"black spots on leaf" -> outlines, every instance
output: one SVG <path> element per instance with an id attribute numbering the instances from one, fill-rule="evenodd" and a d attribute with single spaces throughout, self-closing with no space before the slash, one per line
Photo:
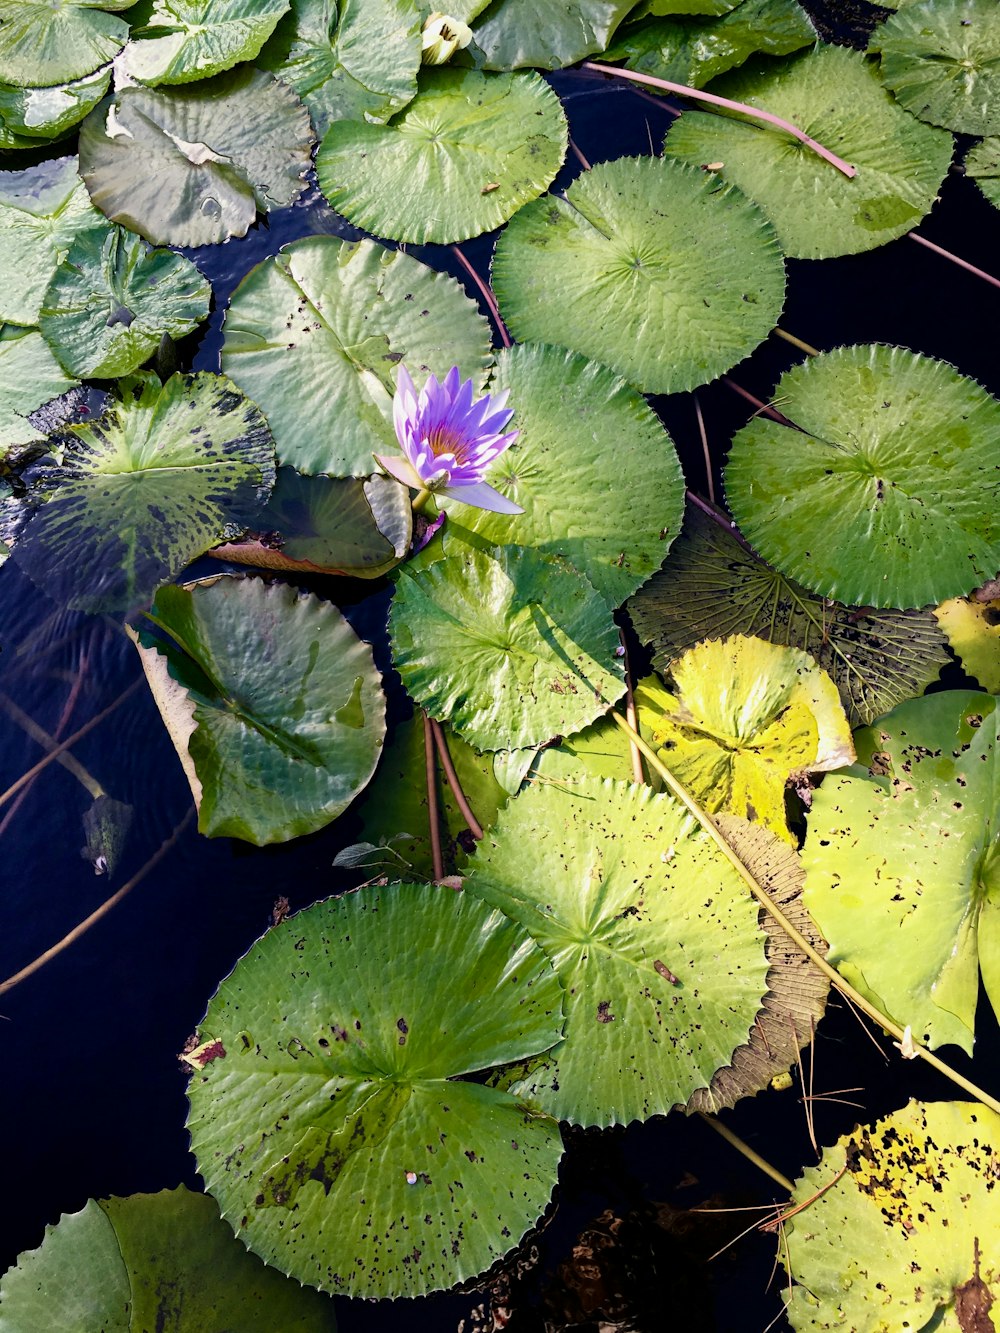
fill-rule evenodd
<path id="1" fill-rule="evenodd" d="M 606 1024 L 615 1021 L 615 1016 L 610 1012 L 611 1000 L 603 1000 L 598 1002 L 597 1009 L 596 1018 L 599 1023 Z"/>

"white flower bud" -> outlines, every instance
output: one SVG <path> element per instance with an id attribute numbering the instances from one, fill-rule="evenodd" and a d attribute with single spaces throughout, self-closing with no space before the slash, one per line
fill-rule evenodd
<path id="1" fill-rule="evenodd" d="M 445 14 L 435 11 L 430 14 L 423 27 L 422 34 L 422 63 L 432 65 L 439 65 L 447 62 L 455 52 L 468 46 L 472 40 L 472 30 L 463 22 Z"/>

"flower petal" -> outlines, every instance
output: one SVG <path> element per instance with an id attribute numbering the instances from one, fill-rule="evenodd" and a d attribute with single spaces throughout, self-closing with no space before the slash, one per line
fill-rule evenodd
<path id="1" fill-rule="evenodd" d="M 424 484 L 419 475 L 407 459 L 393 456 L 388 457 L 377 455 L 372 455 L 376 460 L 383 470 L 406 486 L 420 490 L 424 489 Z"/>
<path id="2" fill-rule="evenodd" d="M 492 512 L 510 514 L 524 513 L 524 509 L 483 481 L 478 483 L 459 487 L 449 486 L 440 489 L 436 494 Z"/>

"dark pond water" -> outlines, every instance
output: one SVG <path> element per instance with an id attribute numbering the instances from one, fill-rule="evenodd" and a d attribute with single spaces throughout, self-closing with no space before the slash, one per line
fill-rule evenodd
<path id="1" fill-rule="evenodd" d="M 355 834 L 350 815 L 319 835 L 265 850 L 201 838 L 188 826 L 141 883 L 107 918 L 0 1000 L 4 1069 L 5 1200 L 0 1225 L 0 1270 L 41 1239 L 43 1226 L 91 1198 L 197 1183 L 184 1129 L 186 1080 L 176 1058 L 218 982 L 267 926 L 275 900 L 287 896 L 293 910 L 350 884 L 330 863 Z M 5 912 L 0 975 L 8 976 L 58 940 L 139 869 L 185 817 L 191 800 L 175 754 L 140 675 L 135 653 L 113 622 L 60 611 L 11 564 L 0 575 L 0 691 L 51 733 L 67 734 L 126 695 L 120 706 L 72 749 L 75 756 L 114 797 L 136 806 L 136 822 L 115 879 L 98 878 L 79 852 L 89 797 L 74 774 L 51 764 L 20 800 L 0 808 L 0 886 Z M 516 1292 L 510 1329 L 597 1328 L 582 1317 L 597 1288 L 564 1266 L 583 1231 L 585 1248 L 603 1247 L 609 1309 L 632 1309 L 632 1329 L 763 1329 L 780 1309 L 772 1236 L 750 1236 L 709 1264 L 708 1257 L 746 1222 L 687 1213 L 695 1205 L 739 1207 L 771 1201 L 772 1185 L 701 1123 L 674 1116 L 616 1132 L 571 1134 L 552 1222 L 536 1239 L 541 1261 Z M 784 327 L 816 346 L 875 341 L 896 342 L 947 360 L 1000 395 L 995 336 L 1000 293 L 905 238 L 873 254 L 819 263 L 791 262 Z M 817 1138 L 826 1144 L 857 1122 L 894 1110 L 909 1096 L 950 1098 L 950 1087 L 926 1069 L 887 1061 L 849 1013 L 835 1008 L 815 1039 L 815 1092 L 862 1087 L 842 1095 L 859 1106 L 814 1102 Z M 551 78 L 569 113 L 574 141 L 591 162 L 659 147 L 670 114 L 626 87 L 567 72 Z M 241 242 L 192 253 L 215 287 L 217 308 L 207 331 L 182 350 L 196 368 L 217 369 L 222 313 L 232 287 L 249 268 L 293 238 L 316 232 L 355 235 L 313 191 L 298 207 L 273 216 Z M 954 174 L 920 233 L 988 269 L 998 267 L 1000 220 L 971 183 Z M 814 1160 L 797 1087 L 744 1104 L 727 1121 L 788 1176 Z M 336 1302 L 342 1333 L 492 1327 L 474 1315 L 484 1296 L 473 1292 L 408 1303 Z M 314 586 L 340 606 L 389 670 L 383 634 L 389 591 L 343 581 Z M 704 465 L 690 398 L 655 400 L 682 453 L 689 486 L 705 491 Z M 752 409 L 719 384 L 700 392 L 717 472 L 728 440 Z M 38 746 L 0 710 L 0 791 L 40 758 Z M 763 398 L 797 353 L 771 339 L 733 377 Z M 983 1001 L 977 1075 L 998 1067 L 1000 1037 Z M 461 278 L 459 264 L 446 248 L 410 251 Z M 485 237 L 463 248 L 485 274 L 493 241 Z M 866 6 L 815 6 L 822 16 L 841 20 Z M 616 1229 L 595 1221 L 609 1209 L 624 1223 Z M 572 157 L 559 184 L 565 185 L 579 169 Z"/>

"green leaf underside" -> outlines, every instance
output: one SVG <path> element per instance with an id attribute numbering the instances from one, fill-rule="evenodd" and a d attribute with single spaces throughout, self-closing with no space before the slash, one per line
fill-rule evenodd
<path id="1" fill-rule="evenodd" d="M 1000 11 L 993 0 L 912 0 L 873 33 L 869 49 L 881 55 L 880 76 L 902 107 L 921 120 L 961 133 L 983 135 L 1000 133 Z"/>
<path id="2" fill-rule="evenodd" d="M 666 1112 L 708 1084 L 746 1040 L 765 989 L 766 960 L 755 904 L 722 854 L 677 803 L 642 786 L 589 779 L 568 792 L 555 785 L 532 786 L 501 812 L 495 827 L 477 849 L 465 887 L 524 926 L 549 956 L 564 987 L 566 1010 L 566 1039 L 546 1057 L 505 1078 L 515 1096 L 528 1096 L 552 1114 L 573 1123 L 607 1126 Z"/>
<path id="3" fill-rule="evenodd" d="M 814 595 L 763 562 L 722 525 L 692 509 L 664 567 L 629 601 L 629 614 L 642 641 L 652 644 L 654 665 L 665 674 L 676 657 L 705 638 L 723 638 L 732 633 L 753 634 L 776 643 L 798 647 L 811 655 L 835 681 L 852 727 L 866 724 L 905 700 L 923 693 L 948 659 L 943 637 L 930 611 L 857 611 Z"/>
<path id="4" fill-rule="evenodd" d="M 277 530 L 282 536 L 281 553 L 289 558 L 362 577 L 376 577 L 396 565 L 408 550 L 412 535 L 412 511 L 409 490 L 396 481 L 377 475 L 367 479 L 306 477 L 289 468 L 279 468 L 272 496 L 257 521 L 263 531 Z"/>
<path id="5" fill-rule="evenodd" d="M 430 840 L 423 728 L 418 718 L 399 723 L 387 745 L 377 773 L 359 804 L 358 813 L 362 822 L 362 838 L 374 847 L 389 848 L 370 872 L 432 878 L 434 871 Z M 446 728 L 447 745 L 463 791 L 474 814 L 484 829 L 493 823 L 506 795 L 493 776 L 493 755 L 481 755 Z M 471 840 L 449 784 L 439 776 L 437 788 L 445 869 L 450 874 L 464 864 Z"/>
<path id="6" fill-rule="evenodd" d="M 321 190 L 333 207 L 356 225 L 381 236 L 417 244 L 458 242 L 497 228 L 548 187 L 562 163 L 568 143 L 568 127 L 560 101 L 540 76 L 532 72 L 492 73 L 446 67 L 423 70 L 416 98 L 385 126 L 338 120 L 327 129 L 317 156 L 317 176 Z"/>
<path id="7" fill-rule="evenodd" d="M 50 87 L 28 88 L 0 84 L 0 149 L 35 148 L 41 140 L 59 138 L 86 116 L 107 92 L 111 74 L 111 66 L 105 66 L 79 80 Z"/>
<path id="8" fill-rule="evenodd" d="M 77 237 L 91 230 L 99 235 L 107 234 L 108 223 L 92 205 L 77 170 L 77 158 L 69 157 L 41 163 L 21 171 L 0 172 L 0 320 L 26 325 L 37 323 L 43 295 L 61 260 Z"/>
<path id="9" fill-rule="evenodd" d="M 673 774 L 709 812 L 723 810 L 761 824 L 786 841 L 796 842 L 786 824 L 784 788 L 792 773 L 830 770 L 845 766 L 855 758 L 850 730 L 833 681 L 805 651 L 735 634 L 722 640 L 707 640 L 690 649 L 671 664 L 672 689 L 664 695 L 660 717 L 651 725 L 652 741 Z"/>
<path id="10" fill-rule="evenodd" d="M 799 127 L 858 169 L 851 179 L 779 128 L 736 116 L 687 111 L 668 131 L 664 152 L 694 166 L 723 163 L 714 174 L 742 189 L 768 216 L 788 257 L 823 258 L 871 250 L 913 229 L 930 210 L 950 164 L 953 144 L 949 133 L 921 124 L 894 103 L 861 53 L 823 44 L 813 51 L 778 62 L 757 60 L 713 86 L 714 93 L 765 109 Z"/>
<path id="11" fill-rule="evenodd" d="M 140 238 L 117 227 L 109 231 L 88 231 L 73 243 L 48 287 L 39 316 L 40 330 L 68 373 L 84 378 L 111 378 L 128 374 L 148 359 L 158 347 L 163 336 L 181 339 L 208 316 L 212 287 L 190 260 L 165 250 L 150 251 Z"/>
<path id="12" fill-rule="evenodd" d="M 127 9 L 131 0 L 106 0 L 100 9 L 85 0 L 60 0 L 57 5 L 48 0 L 0 0 L 0 82 L 14 85 L 47 87 L 84 78 L 112 60 L 123 46 L 128 34 L 128 23 L 107 11 Z"/>
<path id="13" fill-rule="evenodd" d="M 724 476 L 729 509 L 744 535 L 770 564 L 816 593 L 849 604 L 910 609 L 966 593 L 995 575 L 1000 565 L 1000 475 L 995 463 L 1000 447 L 1000 404 L 977 384 L 946 364 L 900 348 L 872 345 L 835 349 L 785 373 L 774 392 L 783 413 L 799 430 L 758 418 L 736 434 Z"/>
<path id="14" fill-rule="evenodd" d="M 289 0 L 151 0 L 136 7 L 137 16 L 133 21 L 132 37 L 120 62 L 128 77 L 149 85 L 185 83 L 219 74 L 240 62 L 254 60 L 279 20 L 289 10 Z"/>
<path id="15" fill-rule="evenodd" d="M 474 40 L 483 52 L 487 69 L 506 70 L 528 66 L 544 69 L 555 69 L 571 65 L 587 56 L 604 50 L 619 24 L 632 7 L 632 0 L 579 0 L 570 6 L 561 0 L 495 0 L 483 10 L 474 27 Z"/>
<path id="16" fill-rule="evenodd" d="M 809 1207 L 785 1225 L 782 1260 L 796 1284 L 785 1299 L 792 1328 L 797 1330 L 858 1329 L 943 1329 L 986 1333 L 992 1320 L 988 1308 L 1000 1301 L 1000 1191 L 996 1190 L 996 1146 L 1000 1136 L 1000 1117 L 979 1103 L 911 1103 L 870 1127 L 862 1126 L 824 1151 L 820 1165 L 808 1168 L 796 1184 L 791 1204 Z"/>
<path id="17" fill-rule="evenodd" d="M 725 188 L 701 171 L 665 159 L 622 159 L 598 165 L 578 178 L 563 196 L 548 196 L 522 208 L 498 239 L 492 278 L 504 319 L 518 339 L 558 344 L 606 364 L 644 392 L 678 392 L 710 381 L 750 353 L 777 322 L 784 296 L 784 267 L 773 231 L 758 209 L 737 191 Z"/>
<path id="18" fill-rule="evenodd" d="M 1000 598 L 981 602 L 976 598 L 957 598 L 945 602 L 935 610 L 934 614 L 950 645 L 968 674 L 976 678 L 983 688 L 995 694 L 1000 693 Z"/>
<path id="19" fill-rule="evenodd" d="M 994 136 L 983 140 L 972 147 L 965 158 L 965 173 L 975 180 L 976 184 L 986 199 L 996 208 L 1000 208 L 1000 137 Z"/>
<path id="20" fill-rule="evenodd" d="M 261 72 L 245 66 L 191 86 L 159 90 L 129 87 L 94 109 L 80 130 L 80 169 L 95 204 L 109 217 L 157 244 L 202 246 L 245 234 L 259 211 L 290 205 L 302 192 L 313 140 L 307 111 L 289 88 Z"/>
<path id="21" fill-rule="evenodd" d="M 190 1130 L 200 1172 L 243 1241 L 273 1265 L 323 1289 L 358 1296 L 412 1296 L 453 1285 L 490 1267 L 537 1220 L 555 1183 L 561 1144 L 556 1123 L 488 1086 L 454 1081 L 458 1076 L 547 1049 L 562 1035 L 561 992 L 552 967 L 524 930 L 467 894 L 415 884 L 398 884 L 316 904 L 265 936 L 239 964 L 211 1002 L 200 1034 L 226 1050 L 192 1080 Z"/>
<path id="22" fill-rule="evenodd" d="M 797 0 L 745 0 L 728 13 L 714 19 L 683 15 L 674 18 L 650 19 L 623 30 L 603 58 L 609 61 L 623 61 L 627 68 L 699 89 L 719 75 L 744 63 L 755 52 L 780 57 L 816 41 L 815 29 Z"/>
<path id="23" fill-rule="evenodd" d="M 619 639 L 606 602 L 583 575 L 562 561 L 514 545 L 482 550 L 453 541 L 446 556 L 414 574 L 405 567 L 391 607 L 389 626 L 394 663 L 412 697 L 433 716 L 450 722 L 461 737 L 479 749 L 517 749 L 578 731 L 608 709 L 625 692 L 622 667 L 615 654 Z"/>
<path id="24" fill-rule="evenodd" d="M 206 835 L 238 837 L 257 845 L 286 840 L 320 829 L 342 813 L 372 777 L 385 735 L 385 702 L 370 646 L 360 640 L 335 607 L 284 584 L 265 585 L 260 579 L 222 576 L 185 588 L 166 586 L 159 590 L 153 613 L 172 641 L 144 639 L 144 666 L 158 675 L 152 686 L 162 712 L 181 710 L 189 717 L 183 737 L 171 733 L 181 756 L 199 808 L 199 830 Z"/>
<path id="25" fill-rule="evenodd" d="M 292 0 L 291 12 L 282 20 L 258 61 L 296 90 L 309 110 L 316 131 L 321 137 L 334 120 L 382 121 L 406 106 L 416 94 L 420 57 L 421 12 L 408 0 L 346 0 L 338 6 L 335 0 Z"/>
<path id="26" fill-rule="evenodd" d="M 27 329 L 13 337 L 0 337 L 0 459 L 9 447 L 28 443 L 42 438 L 40 433 L 27 418 L 42 405 L 73 387 L 76 382 L 68 377 L 58 364 L 38 330 Z"/>
<path id="27" fill-rule="evenodd" d="M 513 535 L 520 545 L 567 559 L 589 579 L 612 607 L 621 604 L 659 565 L 682 524 L 684 480 L 672 441 L 641 395 L 606 368 L 562 348 L 528 344 L 501 352 L 490 391 L 508 389 L 519 439 L 489 468 L 488 482 L 525 509 L 512 532 L 511 518 L 448 500 L 449 524 L 459 524 L 489 541 L 502 543 Z"/>
<path id="28" fill-rule="evenodd" d="M 191 376 L 175 375 L 163 386 L 150 374 L 127 383 L 122 401 L 114 403 L 101 417 L 56 433 L 50 446 L 63 457 L 40 478 L 39 491 L 53 493 L 26 526 L 15 556 L 28 574 L 54 598 L 81 609 L 130 609 L 149 600 L 159 583 L 179 573 L 185 565 L 221 540 L 227 523 L 247 518 L 273 484 L 273 444 L 261 411 L 223 376 L 204 373 Z"/>
<path id="29" fill-rule="evenodd" d="M 735 8 L 740 0 L 642 0 L 632 12 L 631 18 L 637 19 L 648 16 L 690 15 L 719 16 Z"/>
<path id="30" fill-rule="evenodd" d="M 737 1048 L 730 1063 L 717 1071 L 709 1087 L 695 1091 L 686 1109 L 713 1114 L 767 1088 L 774 1077 L 788 1070 L 796 1062 L 798 1050 L 812 1042 L 816 1026 L 824 1015 L 830 982 L 807 958 L 767 911 L 761 908 L 758 922 L 767 934 L 767 990 L 746 1043 Z M 823 954 L 827 946 L 802 904 L 803 871 L 798 854 L 763 828 L 724 814 L 717 820 L 727 840 L 793 925 Z"/>
<path id="31" fill-rule="evenodd" d="M 989 1000 L 1000 1010 L 1000 879 L 996 835 L 1000 811 L 1000 763 L 997 758 L 997 710 L 994 696 L 959 690 L 907 702 L 857 737 L 859 762 L 869 766 L 869 777 L 829 777 L 814 798 L 803 856 L 806 873 L 806 905 L 830 943 L 830 960 L 858 987 L 919 1040 L 932 1047 L 954 1042 L 971 1054 L 980 967 Z"/>
<path id="32" fill-rule="evenodd" d="M 305 473 L 370 475 L 374 453 L 400 453 L 391 418 L 396 366 L 402 360 L 419 387 L 430 372 L 442 379 L 454 364 L 480 388 L 490 359 L 490 325 L 452 277 L 432 271 L 401 252 L 391 252 L 371 242 L 348 243 L 320 235 L 295 242 L 251 271 L 234 293 L 226 319 L 221 363 L 225 371 L 260 403 L 274 431 L 279 462 Z"/>
<path id="33" fill-rule="evenodd" d="M 88 1202 L 80 1212 L 63 1216 L 56 1226 L 48 1226 L 40 1248 L 22 1254 L 0 1284 L 0 1331 L 7 1333 L 34 1328 L 69 1333 L 100 1329 L 104 1333 L 125 1333 L 139 1329 L 169 1329 L 185 1333 L 224 1327 L 250 1333 L 331 1333 L 335 1326 L 329 1299 L 303 1288 L 265 1266 L 236 1240 L 211 1197 L 182 1188 Z"/>

